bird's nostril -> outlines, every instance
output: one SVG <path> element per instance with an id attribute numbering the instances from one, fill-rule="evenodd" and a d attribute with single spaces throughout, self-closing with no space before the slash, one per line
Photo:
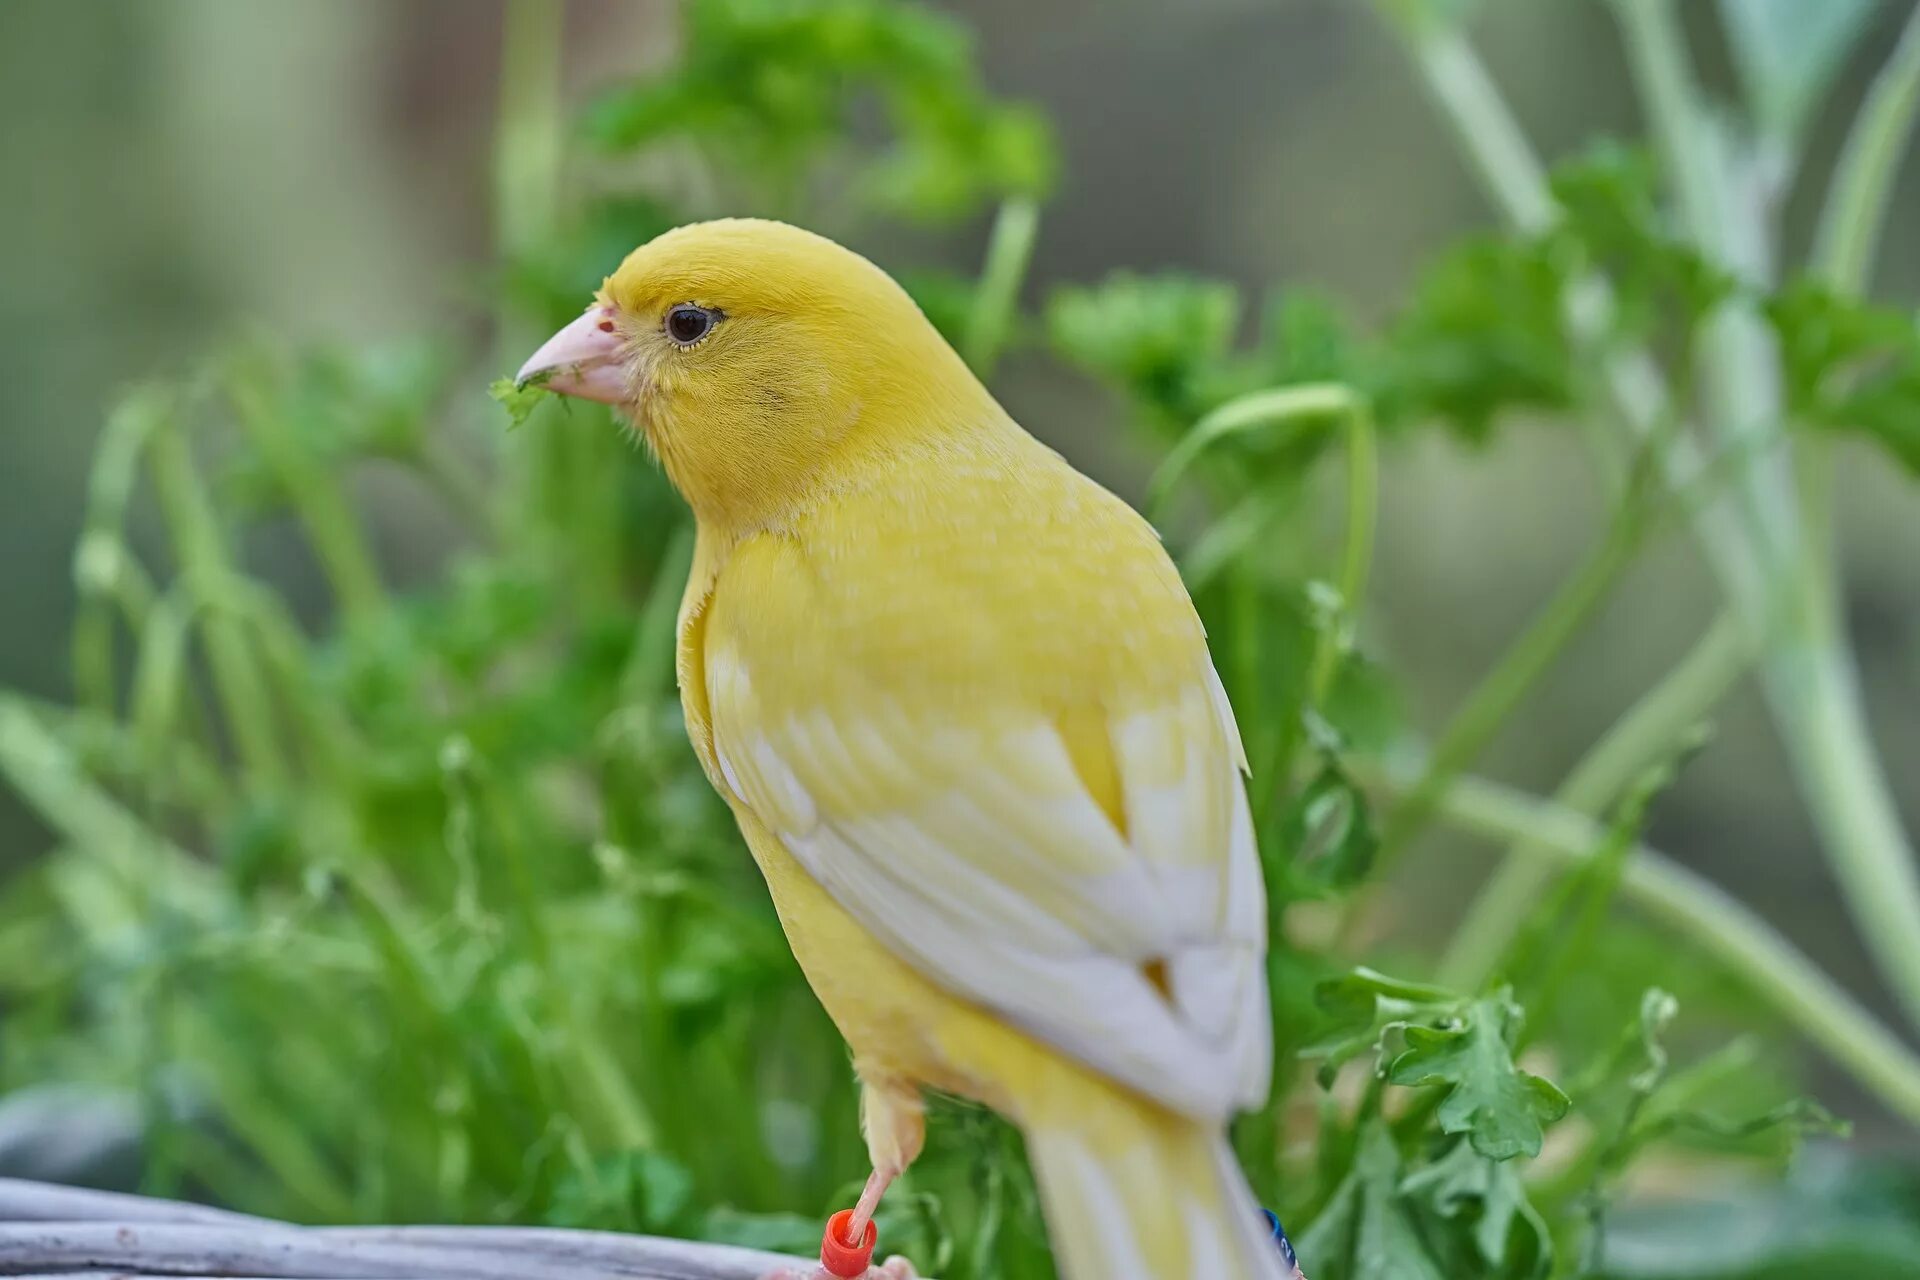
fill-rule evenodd
<path id="1" fill-rule="evenodd" d="M 597 326 L 600 331 L 606 333 L 612 333 L 615 327 L 613 322 L 610 320 L 602 320 Z"/>

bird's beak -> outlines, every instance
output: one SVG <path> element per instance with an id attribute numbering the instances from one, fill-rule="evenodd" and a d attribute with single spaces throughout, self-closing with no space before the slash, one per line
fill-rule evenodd
<path id="1" fill-rule="evenodd" d="M 621 357 L 622 342 L 611 307 L 598 302 L 544 343 L 517 373 L 516 384 L 521 386 L 545 374 L 544 387 L 555 392 L 615 405 L 625 402 L 631 395 Z"/>

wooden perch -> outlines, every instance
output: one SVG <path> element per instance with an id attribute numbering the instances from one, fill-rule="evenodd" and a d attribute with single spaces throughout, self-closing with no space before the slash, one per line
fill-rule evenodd
<path id="1" fill-rule="evenodd" d="M 757 1280 L 775 1267 L 806 1267 L 808 1261 L 739 1247 L 595 1231 L 504 1227 L 302 1227 L 186 1203 L 0 1178 L 0 1275 L 65 1280 L 189 1280 L 196 1277 L 252 1277 L 256 1280 L 673 1280 Z"/>

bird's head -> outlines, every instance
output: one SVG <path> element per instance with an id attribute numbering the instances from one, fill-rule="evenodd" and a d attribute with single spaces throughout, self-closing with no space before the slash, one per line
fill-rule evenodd
<path id="1" fill-rule="evenodd" d="M 766 523 L 803 504 L 852 459 L 901 447 L 921 434 L 979 420 L 993 402 L 904 291 L 874 264 L 822 237 L 781 223 L 742 219 L 693 224 L 666 233 L 635 250 L 605 282 L 586 312 L 543 345 L 519 372 L 521 383 L 543 377 L 549 390 L 612 404 L 632 420 L 703 521 L 733 528 Z"/>

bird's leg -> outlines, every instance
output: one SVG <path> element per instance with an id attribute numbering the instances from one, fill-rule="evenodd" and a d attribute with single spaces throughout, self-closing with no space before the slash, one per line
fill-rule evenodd
<path id="1" fill-rule="evenodd" d="M 886 1189 L 896 1174 L 892 1172 L 884 1173 L 877 1165 L 871 1173 L 855 1206 L 853 1215 L 848 1224 L 847 1235 L 850 1240 L 857 1240 L 863 1235 Z"/>
<path id="2" fill-rule="evenodd" d="M 849 1243 L 862 1241 L 887 1187 L 918 1157 L 924 1142 L 924 1105 L 918 1087 L 893 1075 L 860 1069 L 862 1087 L 861 1120 L 868 1147 L 872 1171 L 859 1198 L 838 1237 Z M 867 1270 L 863 1280 L 917 1280 L 917 1273 L 907 1259 L 897 1256 Z M 762 1280 L 835 1280 L 825 1266 L 798 1270 L 787 1269 L 776 1272 Z"/>
<path id="3" fill-rule="evenodd" d="M 890 1258 L 883 1264 L 869 1269 L 864 1280 L 924 1280 L 905 1257 L 896 1256 Z M 818 1265 L 802 1269 L 782 1268 L 765 1276 L 760 1280 L 837 1280 Z"/>
<path id="4" fill-rule="evenodd" d="M 873 1169 L 848 1225 L 850 1239 L 860 1240 L 887 1187 L 919 1156 L 924 1143 L 924 1104 L 918 1087 L 896 1077 L 862 1071 L 861 1120 Z"/>

